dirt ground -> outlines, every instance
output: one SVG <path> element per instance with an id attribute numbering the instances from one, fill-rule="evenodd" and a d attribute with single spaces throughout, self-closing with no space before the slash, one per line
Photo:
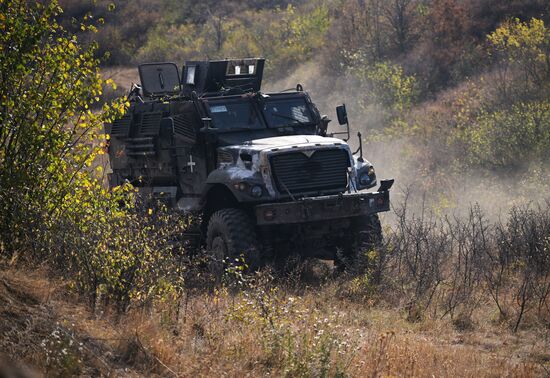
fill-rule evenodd
<path id="1" fill-rule="evenodd" d="M 20 377 L 51 376 L 140 376 L 124 360 L 124 356 L 117 353 L 113 346 L 98 336 L 106 331 L 111 335 L 116 334 L 116 330 L 113 326 L 90 313 L 85 306 L 77 304 L 77 298 L 67 295 L 67 286 L 62 282 L 45 280 L 42 272 L 21 272 L 8 270 L 0 272 L 0 377 L 10 377 L 9 372 L 18 373 Z"/>
<path id="2" fill-rule="evenodd" d="M 0 376 L 7 376 L 9 369 L 16 369 L 23 377 L 46 376 L 229 376 L 414 376 L 526 377 L 547 376 L 550 372 L 550 330 L 525 329 L 516 334 L 491 322 L 478 322 L 472 329 L 462 330 L 448 321 L 428 319 L 417 322 L 406 321 L 402 311 L 367 302 L 343 300 L 336 284 L 316 285 L 294 292 L 285 292 L 283 288 L 235 293 L 225 291 L 188 293 L 180 303 L 177 316 L 167 307 L 150 308 L 119 317 L 104 310 L 90 311 L 72 291 L 70 285 L 62 281 L 48 280 L 44 271 L 3 270 L 0 275 Z M 330 357 L 330 363 L 325 363 L 323 356 Z"/>

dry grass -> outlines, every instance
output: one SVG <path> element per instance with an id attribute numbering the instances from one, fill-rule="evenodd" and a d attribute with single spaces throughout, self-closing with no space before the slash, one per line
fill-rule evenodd
<path id="1" fill-rule="evenodd" d="M 238 376 L 358 376 L 499 376 L 530 377 L 550 375 L 550 276 L 548 268 L 550 213 L 547 207 L 513 209 L 505 222 L 489 223 L 477 207 L 472 207 L 467 218 L 407 216 L 406 207 L 396 211 L 398 224 L 386 232 L 384 242 L 355 261 L 346 274 L 335 276 L 331 265 L 316 260 L 296 261 L 285 275 L 275 273 L 267 268 L 253 275 L 243 275 L 240 269 L 228 268 L 222 285 L 215 285 L 196 257 L 186 262 L 174 291 L 121 307 L 106 295 L 105 283 L 93 290 L 100 297 L 86 308 L 83 304 L 86 293 L 78 297 L 72 283 L 46 278 L 53 276 L 45 271 L 0 270 L 0 351 L 49 375 Z M 173 266 L 169 264 L 161 278 L 167 280 Z"/>
<path id="2" fill-rule="evenodd" d="M 407 322 L 405 310 L 385 305 L 380 298 L 360 301 L 347 297 L 343 289 L 349 282 L 342 278 L 317 277 L 308 284 L 275 280 L 265 273 L 251 280 L 241 289 L 222 288 L 213 292 L 191 288 L 181 299 L 178 305 L 162 304 L 117 318 L 97 308 L 94 314 L 81 305 L 63 282 L 46 280 L 41 272 L 2 271 L 0 278 L 1 330 L 0 347 L 11 359 L 16 358 L 48 374 L 71 374 L 191 376 L 255 376 L 264 375 L 287 376 L 502 376 L 526 377 L 541 376 L 550 373 L 549 330 L 538 327 L 525 328 L 516 334 L 494 320 L 494 309 L 489 306 L 468 331 L 461 331 L 449 320 L 427 318 L 415 323 Z M 56 330 L 62 330 L 64 346 L 74 358 L 66 358 L 54 363 L 51 356 L 63 354 L 62 347 L 40 347 Z M 71 348 L 66 343 L 72 341 L 83 348 Z"/>

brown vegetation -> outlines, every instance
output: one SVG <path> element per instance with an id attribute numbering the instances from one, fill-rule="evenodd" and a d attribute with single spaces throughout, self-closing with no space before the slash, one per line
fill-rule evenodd
<path id="1" fill-rule="evenodd" d="M 550 273 L 547 262 L 550 239 L 550 206 L 513 210 L 505 222 L 490 223 L 478 208 L 472 208 L 468 216 L 438 219 L 423 213 L 411 215 L 406 207 L 398 211 L 398 224 L 387 231 L 384 245 L 376 250 L 366 252 L 360 268 L 356 264 L 347 275 L 335 277 L 329 264 L 306 260 L 284 275 L 267 268 L 253 275 L 244 275 L 238 267 L 227 270 L 222 286 L 212 286 L 213 282 L 199 265 L 188 265 L 177 297 L 157 297 L 145 302 L 136 301 L 125 313 L 113 312 L 117 307 L 106 298 L 91 307 L 83 307 L 71 281 L 47 281 L 44 270 L 30 275 L 9 269 L 2 272 L 0 298 L 3 304 L 2 351 L 50 374 L 100 372 L 104 374 L 156 374 L 164 376 L 229 375 L 343 376 L 426 375 L 449 376 L 540 376 L 549 372 Z"/>
<path id="2" fill-rule="evenodd" d="M 490 306 L 480 310 L 475 325 L 465 326 L 456 320 L 427 317 L 414 322 L 406 321 L 406 308 L 392 307 L 379 300 L 352 298 L 342 292 L 345 281 L 328 279 L 318 273 L 305 288 L 303 280 L 298 290 L 293 282 L 274 282 L 266 272 L 248 282 L 249 288 L 235 292 L 224 287 L 213 294 L 199 290 L 188 290 L 177 315 L 170 303 L 140 310 L 116 319 L 106 314 L 93 313 L 79 305 L 77 297 L 67 299 L 67 288 L 62 283 L 44 279 L 42 274 L 3 271 L 0 301 L 10 303 L 9 309 L 3 308 L 2 336 L 0 343 L 4 352 L 50 375 L 83 374 L 98 374 L 122 376 L 213 376 L 226 374 L 233 376 L 270 374 L 292 376 L 499 376 L 532 377 L 548 374 L 548 331 L 537 327 L 528 327 L 515 334 L 499 322 Z"/>

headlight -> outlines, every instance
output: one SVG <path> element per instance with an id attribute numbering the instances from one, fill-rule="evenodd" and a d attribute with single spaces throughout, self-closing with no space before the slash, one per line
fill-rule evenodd
<path id="1" fill-rule="evenodd" d="M 360 175 L 359 182 L 361 186 L 365 186 L 368 185 L 371 180 L 371 179 L 368 173 L 366 172 Z"/>
<path id="2" fill-rule="evenodd" d="M 357 181 L 359 189 L 371 188 L 372 187 L 377 184 L 376 183 L 376 177 L 374 167 L 370 166 L 366 169 L 361 169 L 358 173 L 358 179 Z"/>
<path id="3" fill-rule="evenodd" d="M 247 183 L 243 182 L 236 182 L 238 183 L 234 183 L 233 186 L 236 190 L 245 191 L 249 187 Z"/>
<path id="4" fill-rule="evenodd" d="M 263 192 L 261 186 L 256 185 L 251 188 L 251 192 L 252 196 L 257 197 L 261 197 Z"/>

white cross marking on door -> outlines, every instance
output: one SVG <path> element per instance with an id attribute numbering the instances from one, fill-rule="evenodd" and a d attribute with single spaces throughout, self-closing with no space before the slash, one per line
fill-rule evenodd
<path id="1" fill-rule="evenodd" d="M 192 155 L 190 155 L 189 160 L 190 161 L 186 164 L 190 167 L 190 172 L 193 173 L 194 171 L 194 167 L 196 164 L 196 162 L 193 162 Z"/>

